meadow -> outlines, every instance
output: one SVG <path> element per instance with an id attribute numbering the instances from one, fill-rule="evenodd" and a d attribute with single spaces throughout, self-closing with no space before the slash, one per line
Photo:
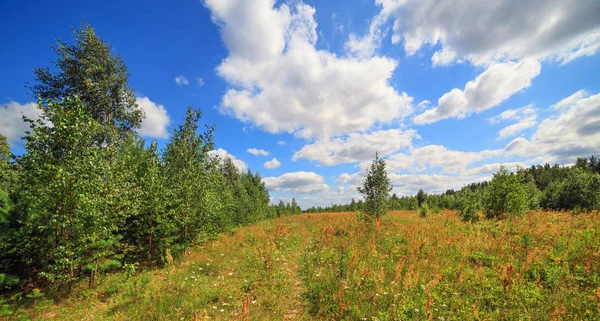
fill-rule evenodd
<path id="1" fill-rule="evenodd" d="M 534 211 L 522 217 L 502 220 L 483 220 L 476 223 L 465 223 L 453 211 L 445 211 L 422 218 L 415 211 L 392 211 L 377 223 L 360 223 L 355 213 L 302 214 L 264 221 L 222 234 L 201 246 L 192 249 L 179 259 L 165 258 L 170 264 L 160 269 L 103 275 L 97 286 L 90 288 L 83 279 L 74 294 L 59 301 L 47 299 L 37 290 L 5 300 L 1 309 L 12 312 L 5 319 L 74 320 L 548 320 L 600 320 L 600 214 L 596 212 L 573 215 L 564 212 Z"/>

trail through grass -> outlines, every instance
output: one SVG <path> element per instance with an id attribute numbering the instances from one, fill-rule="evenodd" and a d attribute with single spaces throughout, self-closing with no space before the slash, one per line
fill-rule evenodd
<path id="1" fill-rule="evenodd" d="M 7 318 L 23 317 L 47 320 L 391 320 L 600 320 L 600 215 L 596 213 L 574 216 L 564 213 L 536 212 L 514 220 L 463 223 L 451 211 L 431 215 L 424 219 L 411 212 L 392 212 L 375 226 L 359 225 L 353 213 L 307 214 L 267 221 L 225 234 L 190 252 L 187 256 L 165 268 L 142 272 L 129 278 L 121 274 L 108 276 L 93 290 L 83 285 L 70 297 L 59 302 L 41 299 L 19 300 L 20 308 Z"/>

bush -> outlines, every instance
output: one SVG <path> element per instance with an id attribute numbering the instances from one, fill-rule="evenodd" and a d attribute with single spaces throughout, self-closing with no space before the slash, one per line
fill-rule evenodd
<path id="1" fill-rule="evenodd" d="M 479 220 L 479 216 L 477 212 L 480 207 L 477 194 L 476 194 L 467 188 L 461 194 L 458 205 L 459 209 L 458 215 L 461 217 L 464 222 L 475 222 Z"/>
<path id="2" fill-rule="evenodd" d="M 428 216 L 430 212 L 429 209 L 429 208 L 426 202 L 424 202 L 423 204 L 422 202 L 420 209 L 419 208 L 419 213 L 420 217 L 424 218 Z"/>
<path id="3" fill-rule="evenodd" d="M 493 176 L 484 198 L 484 205 L 486 212 L 486 217 L 490 219 L 500 217 L 505 214 L 518 215 L 524 214 L 528 209 L 528 204 L 527 193 L 525 189 L 517 176 L 511 173 L 502 166 Z"/>

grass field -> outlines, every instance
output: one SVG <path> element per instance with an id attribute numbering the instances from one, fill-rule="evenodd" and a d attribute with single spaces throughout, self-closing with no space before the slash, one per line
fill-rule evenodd
<path id="1" fill-rule="evenodd" d="M 600 214 L 591 213 L 574 216 L 564 213 L 534 212 L 522 218 L 498 221 L 484 221 L 474 224 L 461 222 L 451 211 L 420 218 L 415 212 L 390 212 L 378 225 L 359 224 L 354 213 L 307 214 L 266 221 L 224 235 L 190 252 L 183 258 L 162 269 L 144 271 L 128 277 L 124 274 L 106 276 L 96 288 L 76 292 L 81 293 L 58 302 L 42 299 L 21 299 L 18 311 L 12 302 L 13 314 L 7 318 L 16 319 L 20 316 L 33 319 L 66 320 L 314 320 L 600 320 Z"/>

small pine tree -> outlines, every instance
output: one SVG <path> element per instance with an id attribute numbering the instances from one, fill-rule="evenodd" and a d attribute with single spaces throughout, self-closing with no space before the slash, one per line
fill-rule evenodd
<path id="1" fill-rule="evenodd" d="M 420 207 L 419 209 L 419 213 L 420 217 L 424 218 L 428 216 L 430 211 L 429 210 L 429 206 L 428 208 L 427 202 L 423 202 Z"/>
<path id="2" fill-rule="evenodd" d="M 379 219 L 388 212 L 389 204 L 389 194 L 392 189 L 386 170 L 386 163 L 384 159 L 378 157 L 377 153 L 374 160 L 369 169 L 367 169 L 365 178 L 362 187 L 358 187 L 357 190 L 362 194 L 365 201 L 365 213 L 373 219 Z"/>
<path id="3" fill-rule="evenodd" d="M 418 206 L 420 209 L 425 202 L 426 202 L 426 198 L 427 196 L 425 192 L 421 189 L 420 189 L 417 194 L 417 198 Z"/>

